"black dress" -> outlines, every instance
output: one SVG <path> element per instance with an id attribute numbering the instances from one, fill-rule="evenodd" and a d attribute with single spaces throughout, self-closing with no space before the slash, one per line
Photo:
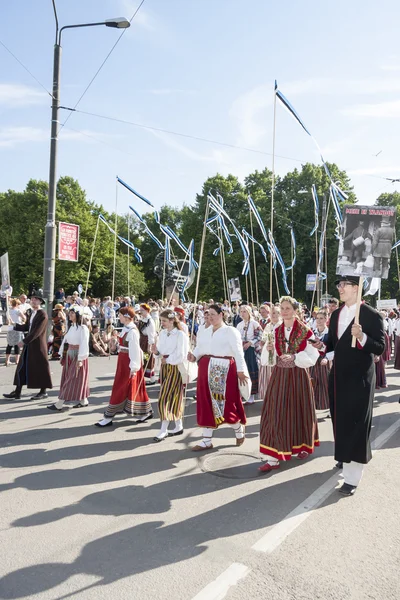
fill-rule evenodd
<path id="1" fill-rule="evenodd" d="M 351 327 L 354 319 L 349 325 L 339 340 L 338 337 L 338 326 L 341 309 L 334 311 L 330 320 L 327 344 L 327 352 L 335 351 L 334 360 L 329 379 L 329 393 L 331 413 L 334 430 L 335 444 L 335 460 L 343 462 L 349 462 L 353 461 L 364 464 L 368 463 L 371 458 L 370 435 L 375 387 L 375 372 L 374 355 L 380 356 L 384 352 L 385 344 L 383 321 L 379 313 L 368 305 L 362 304 L 360 308 L 360 314 L 359 321 L 363 331 L 367 336 L 367 340 L 363 348 L 357 343 L 356 348 L 351 348 Z"/>
<path id="2" fill-rule="evenodd" d="M 21 357 L 14 378 L 14 385 L 20 388 L 25 384 L 28 388 L 51 389 L 52 385 L 47 350 L 47 329 L 48 317 L 44 310 L 39 309 L 30 326 L 32 316 L 32 312 L 28 313 L 27 320 L 24 324 L 15 326 L 16 330 L 25 332 L 26 335 L 23 341 L 24 345 Z"/>

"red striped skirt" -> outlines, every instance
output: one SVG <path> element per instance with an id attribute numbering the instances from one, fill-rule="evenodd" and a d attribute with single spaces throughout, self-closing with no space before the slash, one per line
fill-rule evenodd
<path id="1" fill-rule="evenodd" d="M 66 354 L 65 361 L 62 372 L 59 395 L 59 399 L 65 402 L 72 402 L 84 400 L 90 395 L 89 382 L 88 358 L 82 361 L 82 367 L 77 368 L 78 358 L 78 354 L 76 350 L 69 349 Z"/>
<path id="2" fill-rule="evenodd" d="M 132 378 L 130 374 L 130 361 L 128 352 L 120 352 L 118 355 L 117 368 L 109 404 L 104 414 L 105 417 L 109 418 L 124 412 L 133 417 L 141 417 L 149 414 L 152 410 L 151 404 L 146 389 L 144 380 L 143 367 L 140 368 Z"/>
<path id="3" fill-rule="evenodd" d="M 315 446 L 319 446 L 317 421 L 316 417 L 313 391 L 309 374 L 307 370 L 296 367 L 290 368 L 284 368 L 276 366 L 273 370 L 262 409 L 260 435 L 260 452 L 280 460 L 290 460 L 293 454 L 297 454 L 304 451 L 312 454 Z"/>
<path id="4" fill-rule="evenodd" d="M 212 406 L 212 402 L 208 378 L 208 369 L 210 360 L 210 356 L 203 356 L 198 364 L 197 390 L 196 394 L 197 402 L 197 422 L 200 427 L 213 428 L 217 428 L 217 426 Z M 224 422 L 231 424 L 239 423 L 246 425 L 246 417 L 239 389 L 236 364 L 233 358 L 230 361 L 230 367 L 227 375 L 223 416 Z"/>
<path id="5" fill-rule="evenodd" d="M 330 369 L 329 362 L 326 365 L 322 365 L 320 359 L 310 370 L 310 374 L 313 382 L 315 405 L 316 410 L 325 410 L 330 408 L 329 396 L 328 391 L 328 382 Z"/>
<path id="6" fill-rule="evenodd" d="M 259 398 L 263 399 L 264 400 L 273 369 L 275 367 L 267 366 L 260 366 L 259 369 Z"/>

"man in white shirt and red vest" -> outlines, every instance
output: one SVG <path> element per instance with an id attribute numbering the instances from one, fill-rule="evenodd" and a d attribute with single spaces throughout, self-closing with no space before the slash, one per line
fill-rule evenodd
<path id="1" fill-rule="evenodd" d="M 384 326 L 382 318 L 376 310 L 366 304 L 360 305 L 359 325 L 354 323 L 359 282 L 359 277 L 349 276 L 342 276 L 335 281 L 343 306 L 331 314 L 328 337 L 326 345 L 327 358 L 333 357 L 333 367 L 330 372 L 329 387 L 330 402 L 335 441 L 335 457 L 339 467 L 343 466 L 344 483 L 339 490 L 343 495 L 353 496 L 362 476 L 364 465 L 370 461 L 371 457 L 370 435 L 372 419 L 375 384 L 375 371 L 374 356 L 380 356 L 385 348 Z M 356 337 L 356 347 L 352 348 L 352 336 Z"/>
<path id="2" fill-rule="evenodd" d="M 8 394 L 2 394 L 5 398 L 18 400 L 21 396 L 22 385 L 26 385 L 29 388 L 39 388 L 39 393 L 32 397 L 33 400 L 47 398 L 46 389 L 52 388 L 52 384 L 49 366 L 47 346 L 47 328 L 48 318 L 46 313 L 41 307 L 44 301 L 40 294 L 33 293 L 31 297 L 31 309 L 28 313 L 26 322 L 21 325 L 15 324 L 14 329 L 27 333 L 22 343 L 23 350 L 15 375 L 14 380 L 15 390 Z"/>

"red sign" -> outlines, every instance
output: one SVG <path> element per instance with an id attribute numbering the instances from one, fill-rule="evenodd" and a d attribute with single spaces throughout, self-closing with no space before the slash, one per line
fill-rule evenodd
<path id="1" fill-rule="evenodd" d="M 79 225 L 65 223 L 63 222 L 59 222 L 59 235 L 58 256 L 59 260 L 78 261 L 79 247 Z"/>

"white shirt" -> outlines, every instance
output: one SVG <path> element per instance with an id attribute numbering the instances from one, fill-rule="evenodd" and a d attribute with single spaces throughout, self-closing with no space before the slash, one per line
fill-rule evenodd
<path id="1" fill-rule="evenodd" d="M 29 331 L 31 330 L 32 324 L 35 317 L 39 309 L 36 310 L 32 309 L 29 325 Z"/>
<path id="2" fill-rule="evenodd" d="M 246 341 L 250 343 L 253 347 L 258 343 L 260 339 L 259 334 L 255 333 L 255 329 L 260 330 L 260 326 L 256 320 L 252 319 L 248 323 L 247 332 L 247 336 L 245 331 L 246 325 L 245 321 L 241 321 L 236 327 L 241 337 L 242 341 Z"/>
<path id="3" fill-rule="evenodd" d="M 356 303 L 349 307 L 346 305 L 344 305 L 340 312 L 339 316 L 338 329 L 338 339 L 340 339 L 352 321 L 355 317 L 356 309 Z M 367 340 L 366 334 L 364 332 L 362 341 L 357 340 L 363 347 Z"/>
<path id="4" fill-rule="evenodd" d="M 165 329 L 161 330 L 157 344 L 157 349 L 160 354 L 164 356 L 168 356 L 165 363 L 173 365 L 178 365 L 184 362 L 187 358 L 189 343 L 188 336 L 183 331 L 176 328 L 173 328 L 170 332 Z"/>
<path id="5" fill-rule="evenodd" d="M 235 361 L 238 372 L 248 372 L 245 361 L 241 336 L 237 329 L 223 324 L 214 333 L 212 325 L 205 329 L 197 339 L 197 347 L 192 351 L 197 360 L 205 355 L 209 355 L 219 357 L 233 357 Z"/>
<path id="6" fill-rule="evenodd" d="M 400 336 L 400 319 L 396 319 L 394 323 L 394 328 L 396 336 Z"/>
<path id="7" fill-rule="evenodd" d="M 183 331 L 188 335 L 189 333 L 188 325 L 186 323 L 182 322 L 180 322 L 180 325 Z"/>
<path id="8" fill-rule="evenodd" d="M 125 338 L 129 345 L 128 350 L 130 362 L 130 371 L 136 373 L 140 369 L 142 362 L 142 352 L 140 348 L 139 341 L 139 332 L 136 326 L 132 323 L 123 327 L 120 334 L 121 337 L 127 334 Z"/>
<path id="9" fill-rule="evenodd" d="M 154 320 L 149 315 L 146 327 L 142 330 L 142 334 L 148 336 L 148 341 L 149 345 L 155 344 L 156 340 L 156 328 Z"/>
<path id="10" fill-rule="evenodd" d="M 88 358 L 89 354 L 89 330 L 86 325 L 77 326 L 72 324 L 66 333 L 64 337 L 60 348 L 59 353 L 62 356 L 64 345 L 66 343 L 73 345 L 79 345 L 78 356 L 78 361 L 82 361 Z"/>
<path id="11" fill-rule="evenodd" d="M 20 310 L 24 313 L 26 313 L 27 310 L 31 308 L 31 305 L 25 302 L 26 303 L 21 303 L 19 306 L 19 310 Z"/>

